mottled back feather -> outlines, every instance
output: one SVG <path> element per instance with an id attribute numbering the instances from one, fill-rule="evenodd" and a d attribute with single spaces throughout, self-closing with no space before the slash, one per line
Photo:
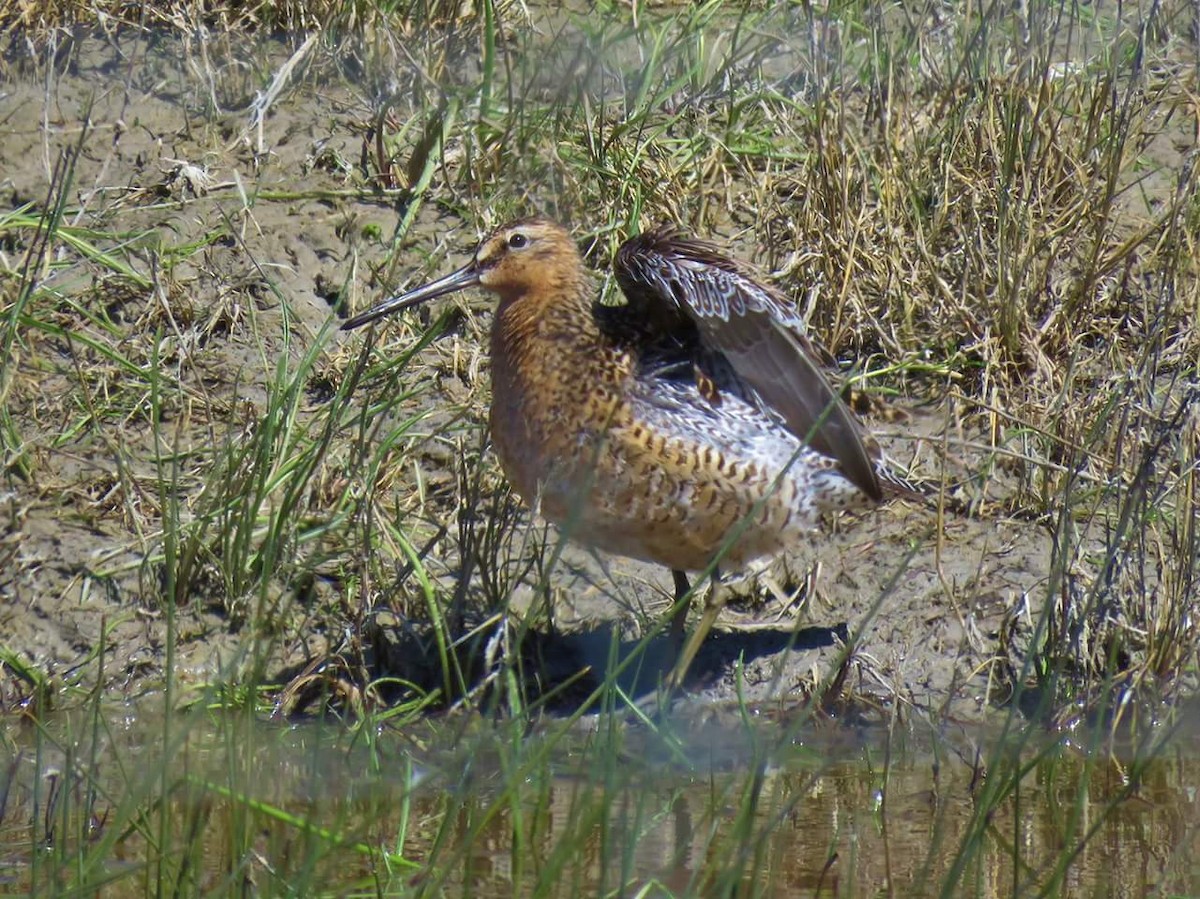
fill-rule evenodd
<path id="1" fill-rule="evenodd" d="M 629 302 L 628 320 L 638 320 L 645 346 L 653 347 L 647 358 L 677 345 L 681 360 L 690 356 L 700 373 L 712 379 L 716 387 L 745 395 L 765 412 L 781 419 L 788 430 L 815 450 L 835 460 L 848 479 L 873 501 L 883 497 L 875 463 L 861 428 L 821 372 L 818 362 L 820 354 L 803 331 L 803 323 L 778 292 L 759 281 L 753 271 L 722 254 L 714 245 L 682 236 L 675 228 L 668 226 L 633 237 L 621 246 L 615 262 L 616 277 Z"/>

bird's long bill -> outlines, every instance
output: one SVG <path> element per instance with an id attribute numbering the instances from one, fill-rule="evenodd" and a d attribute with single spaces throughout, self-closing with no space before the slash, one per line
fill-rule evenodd
<path id="1" fill-rule="evenodd" d="M 363 313 L 346 320 L 341 326 L 342 331 L 360 327 L 386 315 L 406 309 L 418 304 L 452 292 L 479 284 L 479 273 L 476 265 L 474 261 L 456 271 L 422 286 L 390 298 Z"/>

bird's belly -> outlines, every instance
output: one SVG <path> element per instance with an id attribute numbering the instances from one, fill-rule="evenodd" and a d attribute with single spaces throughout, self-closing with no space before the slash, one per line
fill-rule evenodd
<path id="1" fill-rule="evenodd" d="M 658 563 L 679 570 L 702 570 L 714 561 L 731 570 L 799 543 L 817 525 L 822 513 L 861 504 L 864 495 L 842 474 L 835 461 L 807 447 L 786 429 L 734 395 L 726 395 L 717 406 L 697 396 L 694 385 L 664 383 L 627 385 L 621 398 L 604 402 L 532 402 L 529 395 L 511 390 L 493 404 L 491 420 L 495 450 L 516 492 L 575 540 L 604 551 Z"/>
<path id="2" fill-rule="evenodd" d="M 677 520 L 650 522 L 635 518 L 617 518 L 607 515 L 586 516 L 572 527 L 568 521 L 568 536 L 604 552 L 663 565 L 674 570 L 695 571 L 704 569 L 715 561 L 722 567 L 732 570 L 739 570 L 756 559 L 774 555 L 783 551 L 788 545 L 784 529 L 752 527 L 735 536 L 729 528 L 715 526 L 707 520 Z M 730 545 L 722 552 L 728 539 Z"/>
<path id="3" fill-rule="evenodd" d="M 800 541 L 817 524 L 820 510 L 812 495 L 804 458 L 796 460 L 786 474 L 759 461 L 727 458 L 685 441 L 665 441 L 648 453 L 643 442 L 618 429 L 605 436 L 577 436 L 570 447 L 561 443 L 544 453 L 527 443 L 521 450 L 496 443 L 504 470 L 518 493 L 571 539 L 603 551 L 656 563 L 678 570 L 701 570 L 717 559 L 721 566 L 735 570 L 758 558 L 775 554 Z"/>

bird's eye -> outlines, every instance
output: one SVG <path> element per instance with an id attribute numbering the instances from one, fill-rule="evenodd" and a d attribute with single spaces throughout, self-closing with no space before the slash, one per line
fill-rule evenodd
<path id="1" fill-rule="evenodd" d="M 508 247 L 515 249 L 521 249 L 528 245 L 528 238 L 523 234 L 518 232 L 511 235 L 508 240 Z"/>

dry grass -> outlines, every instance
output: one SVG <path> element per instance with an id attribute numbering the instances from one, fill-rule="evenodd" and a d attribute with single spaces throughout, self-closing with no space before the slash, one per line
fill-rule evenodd
<path id="1" fill-rule="evenodd" d="M 416 21 L 424 25 L 449 23 L 472 14 L 469 6 L 440 0 L 423 3 L 386 5 L 373 2 L 326 0 L 315 2 L 279 2 L 272 0 L 253 2 L 197 2 L 193 0 L 146 4 L 97 0 L 48 0 L 41 2 L 26 0 L 6 0 L 0 6 L 0 32 L 8 32 L 11 37 L 26 37 L 36 42 L 47 40 L 56 30 L 66 34 L 76 27 L 98 27 L 113 34 L 123 29 L 154 29 L 164 27 L 191 30 L 202 26 L 217 34 L 287 31 L 348 31 L 385 25 L 393 27 Z"/>

